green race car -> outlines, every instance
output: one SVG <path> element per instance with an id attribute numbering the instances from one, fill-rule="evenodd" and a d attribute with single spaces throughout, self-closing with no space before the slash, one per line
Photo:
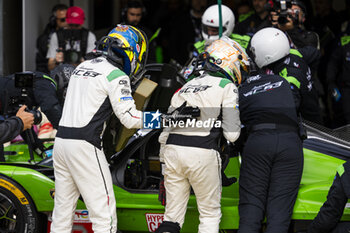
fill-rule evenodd
<path id="1" fill-rule="evenodd" d="M 150 131 L 139 130 L 129 141 L 124 149 L 110 158 L 111 164 L 111 170 L 117 202 L 118 218 L 118 229 L 123 232 L 153 232 L 163 220 L 164 208 L 158 200 L 158 190 L 160 178 L 159 149 L 158 138 L 160 131 L 156 130 Z M 0 165 L 0 232 L 45 232 L 48 220 L 55 204 L 52 197 L 54 188 L 54 180 L 51 156 L 36 164 L 16 163 L 7 162 Z M 342 129 L 328 133 L 322 129 L 307 125 L 308 133 L 308 139 L 304 141 L 304 169 L 299 191 L 292 218 L 291 232 L 296 232 L 306 228 L 308 221 L 313 219 L 324 202 L 335 175 L 337 167 L 350 157 L 350 143 L 348 138 L 342 134 Z M 238 182 L 224 187 L 222 193 L 222 218 L 220 226 L 221 230 L 233 230 L 238 228 Z M 189 201 L 186 218 L 181 232 L 196 232 L 199 222 L 195 198 L 193 194 Z M 91 227 L 88 217 L 88 212 L 83 202 L 79 201 L 75 217 L 76 229 L 87 228 Z M 239 177 L 240 157 L 234 156 L 229 158 L 225 173 L 228 178 Z M 346 208 L 342 220 L 350 222 L 350 210 Z M 91 232 L 91 228 L 85 232 Z"/>

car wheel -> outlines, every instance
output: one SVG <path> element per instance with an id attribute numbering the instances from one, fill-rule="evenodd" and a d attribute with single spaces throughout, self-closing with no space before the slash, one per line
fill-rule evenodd
<path id="1" fill-rule="evenodd" d="M 33 202 L 30 197 L 24 189 L 17 183 L 15 181 L 8 178 L 0 175 L 0 233 L 37 233 L 39 230 L 39 221 L 35 206 Z"/>

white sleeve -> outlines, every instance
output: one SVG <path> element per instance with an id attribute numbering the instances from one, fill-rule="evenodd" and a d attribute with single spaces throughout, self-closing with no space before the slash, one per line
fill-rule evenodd
<path id="1" fill-rule="evenodd" d="M 55 58 L 56 56 L 57 51 L 56 51 L 58 48 L 58 41 L 57 34 L 55 33 L 53 33 L 50 40 L 49 45 L 48 51 L 46 57 L 47 58 Z"/>
<path id="2" fill-rule="evenodd" d="M 237 140 L 240 134 L 241 129 L 240 114 L 239 112 L 238 91 L 237 87 L 232 83 L 228 83 L 224 88 L 224 92 L 222 106 L 222 125 L 224 137 L 231 142 L 233 142 Z"/>
<path id="3" fill-rule="evenodd" d="M 95 47 L 96 38 L 95 34 L 94 34 L 90 31 L 89 31 L 87 44 L 86 53 L 88 53 L 92 51 Z"/>
<path id="4" fill-rule="evenodd" d="M 125 75 L 119 76 L 121 71 L 115 70 L 109 75 L 107 79 L 107 89 L 110 101 L 114 112 L 122 124 L 127 128 L 142 128 L 142 112 L 137 110 L 135 104 L 133 97 L 131 95 L 131 90 L 129 77 Z"/>

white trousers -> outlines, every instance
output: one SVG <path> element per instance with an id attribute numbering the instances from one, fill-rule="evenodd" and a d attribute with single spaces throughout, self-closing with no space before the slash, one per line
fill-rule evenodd
<path id="1" fill-rule="evenodd" d="M 111 175 L 107 161 L 103 152 L 86 141 L 56 138 L 55 140 L 53 157 L 55 181 L 55 195 L 51 229 L 51 233 L 71 233 L 72 229 L 73 219 L 75 210 L 80 193 L 89 212 L 89 217 L 92 223 L 92 228 L 95 233 L 115 233 L 117 230 L 116 205 Z"/>
<path id="2" fill-rule="evenodd" d="M 221 205 L 220 205 L 222 185 L 221 184 L 221 159 L 218 152 L 214 150 L 205 149 L 190 147 L 186 147 L 171 145 L 165 145 L 164 150 L 164 161 L 165 165 L 163 170 L 166 193 L 166 205 L 164 219 L 165 221 L 178 222 L 182 228 L 190 194 L 191 185 L 194 191 L 200 216 L 199 215 L 200 222 L 198 232 L 203 233 L 217 233 L 219 230 L 219 225 L 221 218 Z"/>

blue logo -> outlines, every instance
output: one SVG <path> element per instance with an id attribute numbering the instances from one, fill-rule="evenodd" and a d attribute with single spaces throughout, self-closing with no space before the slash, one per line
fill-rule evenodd
<path id="1" fill-rule="evenodd" d="M 160 129 L 161 127 L 161 114 L 158 109 L 156 112 L 144 112 L 143 115 L 143 128 L 148 129 Z"/>
<path id="2" fill-rule="evenodd" d="M 133 100 L 133 97 L 129 96 L 125 97 L 123 97 L 119 98 L 119 102 L 129 101 Z"/>

